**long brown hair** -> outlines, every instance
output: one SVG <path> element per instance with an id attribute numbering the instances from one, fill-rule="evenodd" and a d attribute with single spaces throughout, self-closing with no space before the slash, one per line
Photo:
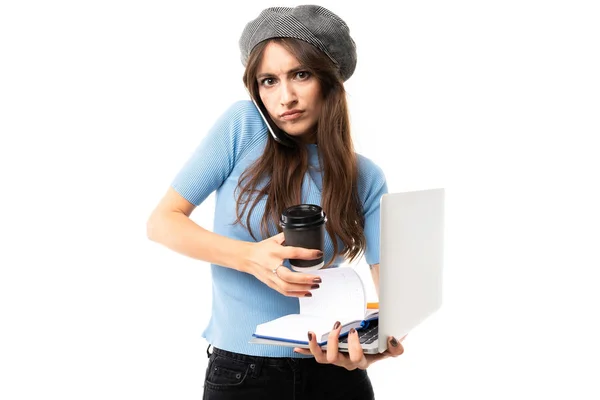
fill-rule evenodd
<path id="1" fill-rule="evenodd" d="M 358 194 L 358 165 L 351 136 L 345 88 L 336 67 L 326 55 L 311 45 L 300 40 L 285 38 L 271 39 L 282 45 L 297 58 L 301 65 L 318 79 L 323 99 L 321 112 L 317 124 L 316 138 L 323 177 L 321 205 L 327 216 L 326 230 L 334 245 L 334 257 L 328 262 L 327 267 L 341 254 L 351 262 L 364 252 L 365 246 L 363 207 Z M 299 144 L 292 148 L 281 145 L 269 135 L 263 155 L 244 171 L 240 178 L 237 189 L 236 223 L 240 223 L 246 227 L 254 239 L 257 240 L 250 227 L 250 216 L 257 204 L 266 198 L 265 211 L 261 223 L 261 235 L 265 238 L 270 236 L 269 223 L 274 223 L 280 233 L 278 221 L 280 215 L 286 208 L 300 203 L 303 178 L 308 168 L 308 154 L 305 146 Z M 257 45 L 249 57 L 243 80 L 252 97 L 261 104 L 256 76 L 268 40 Z M 241 221 L 249 206 L 245 224 Z"/>

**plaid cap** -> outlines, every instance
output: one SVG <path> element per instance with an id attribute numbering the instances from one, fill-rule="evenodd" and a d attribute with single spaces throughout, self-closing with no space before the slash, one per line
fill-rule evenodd
<path id="1" fill-rule="evenodd" d="M 355 41 L 350 37 L 348 25 L 335 14 L 323 7 L 314 5 L 302 5 L 293 8 L 289 7 L 273 7 L 263 10 L 258 17 L 247 24 L 243 32 L 239 42 L 242 64 L 246 66 L 249 54 L 258 43 L 268 39 L 282 37 L 300 39 L 316 47 L 328 56 L 337 66 L 344 81 L 350 78 L 355 69 L 357 60 Z"/>

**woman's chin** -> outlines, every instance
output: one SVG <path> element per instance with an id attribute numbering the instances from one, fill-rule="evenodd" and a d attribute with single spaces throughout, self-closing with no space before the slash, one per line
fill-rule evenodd
<path id="1" fill-rule="evenodd" d="M 314 135 L 311 134 L 314 133 L 314 129 L 308 129 L 300 127 L 289 127 L 288 125 L 287 129 L 280 129 L 288 135 L 292 137 L 297 140 L 303 141 L 308 138 Z"/>

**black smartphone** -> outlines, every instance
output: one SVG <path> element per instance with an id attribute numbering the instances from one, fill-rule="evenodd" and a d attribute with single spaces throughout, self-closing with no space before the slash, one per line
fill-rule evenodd
<path id="1" fill-rule="evenodd" d="M 252 100 L 266 124 L 271 135 L 277 142 L 285 146 L 294 148 L 296 144 L 292 137 L 277 127 L 270 117 L 265 107 L 261 102 L 256 100 L 250 95 L 251 100 Z"/>

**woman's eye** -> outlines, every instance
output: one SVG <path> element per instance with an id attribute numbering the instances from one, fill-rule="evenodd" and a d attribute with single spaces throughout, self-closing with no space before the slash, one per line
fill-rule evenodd
<path id="1" fill-rule="evenodd" d="M 274 79 L 272 78 L 266 78 L 262 80 L 261 83 L 264 86 L 270 86 L 274 84 Z"/>
<path id="2" fill-rule="evenodd" d="M 310 75 L 310 73 L 305 71 L 301 71 L 296 74 L 296 75 L 299 80 L 303 80 L 307 79 Z"/>

